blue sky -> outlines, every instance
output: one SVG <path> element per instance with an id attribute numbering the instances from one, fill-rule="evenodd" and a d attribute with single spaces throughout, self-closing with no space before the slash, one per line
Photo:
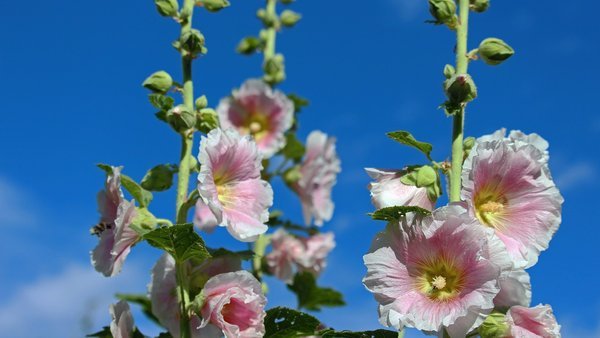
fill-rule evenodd
<path id="1" fill-rule="evenodd" d="M 97 221 L 95 194 L 102 187 L 103 175 L 93 164 L 100 162 L 125 165 L 125 172 L 138 179 L 154 164 L 177 161 L 179 140 L 155 118 L 140 82 L 153 71 L 164 69 L 179 78 L 179 57 L 169 44 L 177 35 L 177 24 L 158 16 L 151 1 L 31 1 L 22 4 L 0 1 L 0 90 L 2 118 L 0 124 L 0 221 L 3 240 L 0 250 L 0 337 L 78 337 L 108 322 L 107 302 L 115 291 L 143 292 L 158 252 L 146 246 L 135 247 L 119 277 L 109 280 L 94 272 L 87 253 L 96 244 L 87 229 Z M 422 23 L 429 18 L 424 0 L 340 1 L 299 1 L 292 7 L 305 16 L 298 26 L 279 35 L 277 47 L 286 57 L 288 79 L 281 88 L 309 98 L 312 105 L 301 114 L 301 137 L 318 128 L 337 137 L 343 171 L 334 190 L 335 216 L 324 228 L 336 232 L 338 245 L 320 282 L 344 291 L 349 306 L 316 314 L 326 323 L 344 329 L 377 329 L 376 303 L 360 283 L 365 271 L 361 260 L 375 234 L 384 224 L 371 221 L 364 215 L 371 210 L 364 167 L 400 167 L 422 161 L 422 156 L 387 139 L 383 133 L 403 128 L 434 144 L 434 157 L 440 160 L 448 156 L 451 121 L 436 107 L 444 100 L 441 86 L 443 65 L 453 61 L 453 34 L 447 30 Z M 562 226 L 531 272 L 534 303 L 551 303 L 567 337 L 600 337 L 600 293 L 594 291 L 600 275 L 596 249 L 599 232 L 594 214 L 600 180 L 600 166 L 596 146 L 600 140 L 600 117 L 597 113 L 598 80 L 600 76 L 597 13 L 600 7 L 595 1 L 543 1 L 493 1 L 490 11 L 472 17 L 469 48 L 488 36 L 502 37 L 516 49 L 516 56 L 498 68 L 474 62 L 470 70 L 479 87 L 479 98 L 469 106 L 465 132 L 476 137 L 503 127 L 542 134 L 551 144 L 551 169 L 565 200 Z M 241 37 L 258 32 L 259 26 L 253 12 L 264 3 L 258 0 L 232 0 L 232 7 L 218 14 L 198 14 L 194 25 L 205 33 L 209 55 L 195 63 L 196 95 L 206 94 L 212 106 L 247 78 L 260 76 L 260 57 L 241 57 L 233 49 Z M 300 207 L 297 199 L 280 184 L 275 184 L 277 206 L 299 221 Z M 294 304 L 294 297 L 273 280 L 269 305 Z M 167 217 L 172 216 L 174 195 L 167 193 L 156 196 L 154 213 Z M 241 246 L 221 231 L 208 239 L 209 244 Z M 139 320 L 144 332 L 157 332 L 149 323 Z"/>

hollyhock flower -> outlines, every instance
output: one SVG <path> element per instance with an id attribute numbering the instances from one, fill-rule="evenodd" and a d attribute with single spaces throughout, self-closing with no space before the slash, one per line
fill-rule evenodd
<path id="1" fill-rule="evenodd" d="M 512 132 L 509 138 L 504 137 L 505 132 L 501 130 L 492 135 L 480 138 L 464 163 L 462 199 L 468 202 L 473 215 L 479 219 L 482 224 L 494 229 L 496 233 L 505 244 L 517 268 L 529 268 L 537 262 L 540 252 L 546 249 L 561 220 L 561 206 L 563 199 L 551 178 L 548 167 L 547 143 L 540 137 L 534 134 L 527 136 L 519 132 Z"/>
<path id="2" fill-rule="evenodd" d="M 266 255 L 266 260 L 271 273 L 281 280 L 287 283 L 291 283 L 294 275 L 294 267 L 296 259 L 304 253 L 304 248 L 302 242 L 294 236 L 279 228 L 272 236 L 271 241 L 272 251 Z"/>
<path id="3" fill-rule="evenodd" d="M 129 338 L 133 336 L 134 328 L 134 324 L 132 315 L 130 309 L 129 305 L 126 301 L 122 300 L 115 304 L 111 304 L 109 309 L 112 320 L 110 324 L 110 331 L 113 338 Z"/>
<path id="4" fill-rule="evenodd" d="M 199 183 L 198 190 L 203 201 L 210 209 L 214 215 L 218 224 L 226 227 L 230 234 L 240 241 L 249 242 L 254 240 L 267 231 L 267 227 L 264 223 L 268 221 L 269 215 L 268 209 L 272 204 L 273 192 L 269 183 L 261 179 L 262 159 L 257 149 L 256 143 L 248 136 L 243 137 L 233 130 L 214 129 L 206 137 L 202 137 L 199 159 L 202 166 L 198 177 Z"/>
<path id="5" fill-rule="evenodd" d="M 538 305 L 538 306 L 531 308 L 520 306 L 514 306 L 510 308 L 506 315 L 506 322 L 508 326 L 508 338 L 561 338 L 560 325 L 558 325 L 556 319 L 553 314 L 551 307 L 547 305 Z"/>
<path id="6" fill-rule="evenodd" d="M 100 215 L 101 213 L 99 224 L 92 229 L 92 233 L 98 235 L 99 239 L 99 243 L 91 253 L 91 261 L 96 270 L 107 277 L 117 275 L 121 270 L 124 262 L 129 253 L 131 248 L 139 239 L 139 235 L 130 226 L 137 215 L 134 201 L 129 202 L 124 199 L 120 184 L 120 175 L 121 167 L 112 167 L 112 173 L 107 178 L 104 190 L 100 191 L 97 196 Z"/>
<path id="7" fill-rule="evenodd" d="M 513 306 L 518 305 L 527 307 L 530 305 L 532 296 L 530 278 L 529 274 L 523 269 L 511 271 L 505 278 L 500 280 L 500 291 L 494 299 L 494 304 L 496 308 L 503 309 L 507 309 Z"/>
<path id="8" fill-rule="evenodd" d="M 205 302 L 200 311 L 203 319 L 201 327 L 211 324 L 221 329 L 226 337 L 231 338 L 237 337 L 248 338 L 262 337 L 265 332 L 264 322 L 266 299 L 263 294 L 260 282 L 246 270 L 217 275 L 209 279 L 202 290 L 202 294 L 205 298 Z"/>
<path id="9" fill-rule="evenodd" d="M 212 233 L 218 224 L 217 220 L 211 210 L 202 200 L 203 199 L 198 199 L 198 200 L 195 206 L 195 211 L 194 218 L 193 222 L 196 227 L 202 231 L 209 233 Z"/>
<path id="10" fill-rule="evenodd" d="M 333 214 L 334 204 L 331 199 L 331 191 L 336 182 L 336 176 L 341 171 L 340 162 L 335 149 L 335 139 L 320 131 L 313 131 L 308 135 L 306 146 L 306 152 L 300 169 L 301 177 L 293 186 L 293 188 L 299 196 L 301 200 L 304 218 L 306 225 L 311 224 L 311 219 L 314 218 L 314 225 L 321 226 L 326 221 L 330 220 Z"/>
<path id="11" fill-rule="evenodd" d="M 317 276 L 323 271 L 326 266 L 326 259 L 331 250 L 335 247 L 334 235 L 331 231 L 327 233 L 321 233 L 305 238 L 301 238 L 304 248 L 304 253 L 296 258 L 297 263 L 300 271 L 305 271 L 310 272 L 316 276 Z"/>
<path id="12" fill-rule="evenodd" d="M 326 266 L 326 259 L 328 254 L 335 246 L 334 237 L 333 233 L 323 233 L 314 235 L 307 238 L 297 237 L 287 233 L 284 229 L 279 229 L 273 235 L 271 240 L 272 250 L 266 257 L 267 263 L 272 273 L 281 280 L 287 283 L 292 283 L 295 270 L 309 272 L 317 276 L 321 273 Z"/>
<path id="13" fill-rule="evenodd" d="M 493 233 L 491 229 L 480 226 L 476 219 L 472 218 L 462 204 L 454 204 L 435 210 L 433 215 L 423 218 L 417 216 L 404 218 L 399 222 L 389 223 L 387 229 L 376 237 L 370 252 L 363 258 L 368 270 L 363 282 L 367 289 L 372 292 L 379 303 L 380 323 L 400 329 L 404 326 L 412 327 L 429 332 L 445 329 L 451 337 L 463 337 L 482 323 L 494 307 L 493 300 L 500 290 L 499 280 L 511 270 L 512 266 L 504 245 Z"/>
<path id="14" fill-rule="evenodd" d="M 173 337 L 180 337 L 180 314 L 179 299 L 177 295 L 177 286 L 175 260 L 168 254 L 163 254 L 152 270 L 152 280 L 148 287 L 148 291 L 150 296 L 152 313 L 156 316 L 161 324 L 168 329 Z M 241 261 L 237 258 L 229 256 L 216 257 L 205 261 L 199 265 L 194 265 L 191 261 L 186 262 L 186 268 L 188 283 L 192 292 L 198 292 L 210 278 L 216 275 L 227 272 L 236 271 L 241 269 Z M 201 318 L 193 314 L 190 318 L 190 330 L 193 338 L 216 337 L 221 337 L 221 330 L 211 325 L 199 329 L 201 322 Z"/>
<path id="15" fill-rule="evenodd" d="M 368 175 L 376 181 L 370 183 L 368 187 L 371 194 L 371 200 L 374 206 L 378 209 L 395 206 L 415 206 L 430 210 L 434 209 L 435 201 L 430 200 L 427 192 L 427 188 L 423 187 L 419 187 L 402 183 L 400 179 L 406 172 L 405 170 L 386 170 L 382 169 L 366 168 Z"/>
<path id="16" fill-rule="evenodd" d="M 261 80 L 251 79 L 243 83 L 240 89 L 233 92 L 232 96 L 222 99 L 216 110 L 219 116 L 220 123 L 223 129 L 236 129 L 241 135 L 252 135 L 256 141 L 260 152 L 265 158 L 269 158 L 285 146 L 285 132 L 292 126 L 294 115 L 294 104 L 284 93 L 273 89 Z"/>

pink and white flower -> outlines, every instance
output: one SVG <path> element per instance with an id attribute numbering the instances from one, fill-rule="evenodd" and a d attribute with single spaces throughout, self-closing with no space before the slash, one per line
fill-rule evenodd
<path id="1" fill-rule="evenodd" d="M 509 334 L 505 337 L 512 338 L 561 338 L 560 327 L 558 324 L 550 306 L 546 305 L 538 305 L 538 306 L 531 308 L 520 306 L 514 306 L 509 309 L 506 316 L 506 320 Z"/>
<path id="2" fill-rule="evenodd" d="M 435 210 L 433 215 L 423 218 L 417 216 L 404 218 L 399 222 L 389 223 L 387 229 L 375 238 L 370 252 L 363 258 L 368 270 L 363 282 L 367 289 L 372 292 L 379 303 L 380 323 L 400 329 L 405 326 L 430 332 L 445 329 L 452 338 L 463 337 L 481 324 L 494 307 L 493 300 L 500 290 L 499 280 L 509 272 L 512 266 L 504 245 L 494 234 L 492 230 L 481 226 L 462 205 L 455 204 Z"/>
<path id="3" fill-rule="evenodd" d="M 547 142 L 537 135 L 525 135 L 519 132 L 512 132 L 508 138 L 503 137 L 505 133 L 503 129 L 493 134 L 478 139 L 465 162 L 463 170 L 463 185 L 462 198 L 469 203 L 472 214 L 483 224 L 493 229 L 505 244 L 517 268 L 529 268 L 537 262 L 540 252 L 547 248 L 552 237 L 558 228 L 561 221 L 561 206 L 563 199 L 551 178 L 548 166 Z"/>
<path id="4" fill-rule="evenodd" d="M 256 141 L 260 152 L 265 158 L 269 158 L 285 146 L 285 132 L 292 126 L 294 117 L 294 104 L 285 94 L 272 88 L 261 80 L 251 79 L 243 83 L 240 89 L 233 92 L 232 96 L 222 99 L 216 110 L 219 116 L 220 123 L 223 129 L 236 129 L 241 135 L 252 135 Z"/>
<path id="5" fill-rule="evenodd" d="M 198 199 L 198 200 L 195 206 L 195 212 L 193 222 L 196 227 L 200 230 L 211 234 L 218 225 L 218 221 L 211 210 L 202 200 L 203 199 Z"/>
<path id="6" fill-rule="evenodd" d="M 148 291 L 151 300 L 152 312 L 158 319 L 161 324 L 166 327 L 173 337 L 180 337 L 180 320 L 179 299 L 177 295 L 177 286 L 175 262 L 173 258 L 167 254 L 163 254 L 152 270 L 152 278 L 151 282 L 148 286 Z M 212 277 L 219 274 L 233 271 L 237 271 L 241 269 L 241 263 L 240 259 L 230 256 L 223 256 L 204 261 L 202 264 L 196 265 L 189 261 L 186 264 L 185 271 L 189 274 L 184 277 L 186 277 L 192 293 L 197 293 L 206 283 Z M 190 316 L 190 331 L 193 338 L 217 337 L 221 337 L 221 330 L 212 325 L 208 325 L 200 329 L 202 319 L 196 315 Z"/>
<path id="7" fill-rule="evenodd" d="M 423 187 L 419 187 L 412 185 L 407 185 L 401 182 L 401 177 L 406 174 L 406 170 L 390 170 L 370 168 L 365 168 L 366 172 L 375 181 L 370 183 L 368 187 L 371 194 L 371 200 L 374 206 L 378 209 L 395 206 L 417 206 L 429 210 L 433 210 L 436 201 L 430 199 L 427 193 L 427 188 Z"/>
<path id="8" fill-rule="evenodd" d="M 505 310 L 513 306 L 518 305 L 527 307 L 530 306 L 532 296 L 530 278 L 529 274 L 525 270 L 519 269 L 507 273 L 506 277 L 500 280 L 500 291 L 494 299 L 494 304 L 497 309 Z"/>
<path id="9" fill-rule="evenodd" d="M 272 205 L 273 197 L 273 192 L 269 183 L 261 179 L 262 160 L 255 143 L 250 136 L 241 136 L 234 130 L 213 129 L 206 137 L 202 137 L 199 158 L 201 168 L 198 178 L 199 183 L 198 188 L 201 198 L 215 216 L 216 222 L 222 226 L 226 226 L 230 234 L 240 241 L 247 242 L 256 240 L 259 236 L 267 231 L 267 227 L 264 223 L 268 221 L 269 215 L 268 208 Z"/>
<path id="10" fill-rule="evenodd" d="M 134 324 L 132 315 L 130 309 L 129 305 L 126 301 L 122 300 L 115 304 L 111 304 L 109 310 L 111 316 L 110 331 L 113 338 L 129 338 L 133 336 L 134 328 Z"/>
<path id="11" fill-rule="evenodd" d="M 326 266 L 326 259 L 330 251 L 335 247 L 334 234 L 330 232 L 313 235 L 307 238 L 297 237 L 288 233 L 284 229 L 279 229 L 273 235 L 271 241 L 272 251 L 266 255 L 266 260 L 271 272 L 278 278 L 287 283 L 292 283 L 295 271 L 305 271 L 317 276 L 323 271 Z"/>
<path id="12" fill-rule="evenodd" d="M 333 215 L 334 205 L 331 199 L 331 191 L 336 182 L 336 176 L 341 171 L 340 162 L 335 149 L 335 139 L 320 131 L 313 131 L 308 135 L 306 146 L 306 152 L 300 168 L 301 178 L 293 186 L 293 188 L 299 196 L 301 200 L 305 223 L 309 225 L 314 217 L 314 224 L 318 226 L 323 225 L 324 221 L 329 221 Z"/>
<path id="13" fill-rule="evenodd" d="M 99 212 L 101 213 L 99 224 L 92 229 L 92 233 L 99 235 L 99 243 L 91 253 L 91 261 L 96 270 L 108 278 L 117 275 L 121 270 L 124 262 L 129 253 L 131 248 L 139 239 L 139 235 L 130 226 L 137 215 L 135 204 L 133 200 L 130 202 L 125 200 L 121 189 L 120 180 L 120 175 L 121 167 L 112 167 L 112 174 L 108 175 L 105 185 L 105 189 L 100 191 L 97 196 Z"/>
<path id="14" fill-rule="evenodd" d="M 273 235 L 271 239 L 271 243 L 272 251 L 266 255 L 266 261 L 272 274 L 281 280 L 287 283 L 291 283 L 295 272 L 295 265 L 296 259 L 304 253 L 304 248 L 302 243 L 299 239 L 282 229 L 278 229 Z"/>
<path id="15" fill-rule="evenodd" d="M 201 327 L 211 324 L 221 329 L 224 335 L 229 338 L 251 338 L 262 337 L 265 333 L 264 323 L 266 299 L 263 294 L 260 282 L 246 270 L 220 274 L 208 280 L 202 291 L 205 302 L 200 311 L 203 319 Z"/>

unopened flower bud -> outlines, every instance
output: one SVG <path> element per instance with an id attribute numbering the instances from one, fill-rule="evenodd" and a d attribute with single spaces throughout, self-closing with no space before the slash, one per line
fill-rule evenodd
<path id="1" fill-rule="evenodd" d="M 168 165 L 162 164 L 156 166 L 149 170 L 143 178 L 140 184 L 144 189 L 154 191 L 162 191 L 166 190 L 170 188 L 172 184 L 174 172 L 173 165 Z"/>
<path id="2" fill-rule="evenodd" d="M 202 54 L 206 54 L 207 51 L 205 47 L 205 39 L 203 35 L 199 30 L 195 29 L 191 29 L 183 34 L 180 38 L 178 43 L 176 47 L 181 50 L 185 52 L 192 57 Z"/>
<path id="3" fill-rule="evenodd" d="M 263 65 L 263 69 L 265 73 L 264 78 L 265 82 L 272 84 L 282 82 L 285 78 L 285 73 L 284 58 L 282 54 L 277 54 L 265 61 Z"/>
<path id="4" fill-rule="evenodd" d="M 236 49 L 238 53 L 249 55 L 257 51 L 257 50 L 261 45 L 261 41 L 259 38 L 253 37 L 246 37 L 240 41 Z"/>
<path id="5" fill-rule="evenodd" d="M 187 130 L 193 127 L 196 123 L 196 114 L 190 111 L 183 105 L 178 105 L 167 112 L 167 120 L 174 129 L 179 132 Z"/>
<path id="6" fill-rule="evenodd" d="M 451 77 L 455 75 L 456 71 L 455 69 L 452 65 L 448 64 L 446 64 L 443 71 L 444 75 L 447 78 L 445 79 L 450 79 Z"/>
<path id="7" fill-rule="evenodd" d="M 301 15 L 293 11 L 289 10 L 285 10 L 281 13 L 280 18 L 281 22 L 283 26 L 288 27 L 292 27 L 301 19 Z"/>
<path id="8" fill-rule="evenodd" d="M 457 21 L 456 16 L 456 4 L 454 0 L 429 0 L 429 10 L 431 14 L 435 19 L 435 24 L 445 24 L 452 28 L 455 26 Z"/>
<path id="9" fill-rule="evenodd" d="M 470 0 L 470 6 L 471 10 L 472 10 L 479 13 L 486 11 L 489 7 L 490 3 L 490 0 Z"/>
<path id="10" fill-rule="evenodd" d="M 264 9 L 259 9 L 257 12 L 257 16 L 263 23 L 265 27 L 272 27 L 277 26 L 278 20 L 277 16 L 268 12 Z"/>
<path id="11" fill-rule="evenodd" d="M 482 41 L 478 49 L 479 54 L 485 63 L 492 65 L 497 65 L 509 58 L 514 54 L 514 50 L 506 43 L 502 40 L 497 38 L 488 38 Z"/>
<path id="12" fill-rule="evenodd" d="M 142 85 L 146 88 L 154 92 L 164 94 L 172 87 L 173 83 L 172 77 L 168 73 L 164 71 L 157 71 L 151 75 L 144 81 Z"/>
<path id="13" fill-rule="evenodd" d="M 416 186 L 419 187 L 426 187 L 431 185 L 437 181 L 437 174 L 435 170 L 430 166 L 421 166 L 416 172 Z"/>
<path id="14" fill-rule="evenodd" d="M 208 105 L 208 101 L 205 95 L 203 95 L 196 99 L 195 104 L 196 110 L 200 110 L 206 108 Z"/>
<path id="15" fill-rule="evenodd" d="M 466 74 L 459 74 L 453 76 L 449 79 L 444 82 L 444 86 L 446 94 L 450 102 L 454 104 L 465 103 L 471 101 L 477 97 L 477 89 L 475 84 L 473 80 L 470 75 Z"/>
<path id="16" fill-rule="evenodd" d="M 216 12 L 222 9 L 230 6 L 230 4 L 228 0 L 201 0 L 196 3 L 198 4 L 206 9 L 211 12 Z"/>
<path id="17" fill-rule="evenodd" d="M 499 312 L 493 312 L 486 318 L 479 328 L 479 335 L 483 338 L 502 338 L 507 336 L 508 330 L 508 326 L 506 322 L 505 315 Z"/>
<path id="18" fill-rule="evenodd" d="M 177 0 L 155 0 L 155 3 L 157 10 L 161 16 L 170 17 L 174 17 L 178 16 L 179 7 L 178 2 Z"/>
<path id="19" fill-rule="evenodd" d="M 200 110 L 197 116 L 196 128 L 200 131 L 207 134 L 212 130 L 218 127 L 219 125 L 218 115 L 217 115 L 216 111 L 210 108 L 205 108 Z"/>

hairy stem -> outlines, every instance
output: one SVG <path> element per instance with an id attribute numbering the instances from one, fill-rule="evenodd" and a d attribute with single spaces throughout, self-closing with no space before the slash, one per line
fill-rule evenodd
<path id="1" fill-rule="evenodd" d="M 456 202 L 460 201 L 462 167 L 464 154 L 463 148 L 464 128 L 464 119 L 465 111 L 464 104 L 462 109 L 454 115 L 452 138 L 452 160 L 450 176 L 450 202 Z M 456 74 L 466 74 L 468 69 L 467 43 L 469 10 L 469 0 L 459 0 L 459 23 L 456 32 L 457 36 L 456 53 Z"/>
<path id="2" fill-rule="evenodd" d="M 191 168 L 190 168 L 194 135 L 193 130 L 189 130 L 181 133 L 182 143 L 178 177 L 176 205 L 176 220 L 178 224 L 187 223 L 187 210 L 183 212 L 182 208 L 185 204 L 187 198 Z M 185 267 L 180 263 L 176 263 L 177 283 L 180 295 L 180 334 L 181 338 L 191 338 L 188 312 L 187 307 L 189 300 L 188 286 L 185 280 Z M 192 57 L 182 52 L 183 87 L 183 103 L 189 111 L 194 111 L 194 97 L 192 77 Z M 187 17 L 184 17 L 181 26 L 181 36 L 192 30 L 192 20 L 194 5 L 194 0 L 184 0 L 182 13 L 186 13 Z"/>
<path id="3" fill-rule="evenodd" d="M 264 60 L 265 62 L 269 59 L 275 55 L 276 33 L 276 27 L 272 26 L 267 29 L 267 39 L 264 51 Z M 266 11 L 269 16 L 276 16 L 276 4 L 277 0 L 267 0 L 267 4 Z"/>

